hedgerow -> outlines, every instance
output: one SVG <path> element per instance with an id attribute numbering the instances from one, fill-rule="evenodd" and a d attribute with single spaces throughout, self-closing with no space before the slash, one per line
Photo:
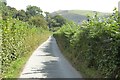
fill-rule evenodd
<path id="1" fill-rule="evenodd" d="M 74 24 L 67 24 L 62 27 L 59 31 L 54 34 L 54 36 L 56 39 L 59 45 L 62 49 L 62 51 L 65 51 L 66 55 L 72 62 L 76 67 L 77 65 L 77 69 L 81 71 L 80 68 L 81 64 L 84 64 L 86 67 L 87 68 L 96 70 L 98 73 L 99 71 L 98 76 L 92 75 L 91 73 L 87 75 L 91 75 L 88 77 L 104 77 L 115 78 L 119 78 L 120 76 L 120 28 L 118 20 L 118 13 L 116 10 L 112 15 L 106 18 L 104 17 L 97 17 L 97 13 L 94 17 L 89 18 L 89 20 L 84 22 L 83 23 L 82 25 L 78 26 Z M 88 72 L 84 70 L 85 73 L 90 73 Z"/>
<path id="2" fill-rule="evenodd" d="M 35 46 L 36 48 L 37 44 L 38 46 L 41 38 L 40 37 L 42 34 L 43 36 L 45 32 L 47 34 L 48 31 L 41 28 L 37 28 L 33 26 L 30 26 L 28 23 L 17 20 L 15 19 L 9 18 L 6 20 L 0 20 L 0 25 L 2 29 L 2 45 L 1 60 L 1 73 L 3 74 L 9 71 L 9 66 L 10 68 L 11 63 L 22 57 L 26 54 L 30 53 L 34 48 Z"/>

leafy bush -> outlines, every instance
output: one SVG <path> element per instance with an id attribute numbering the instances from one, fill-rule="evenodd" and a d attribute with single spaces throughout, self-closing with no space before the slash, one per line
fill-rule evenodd
<path id="1" fill-rule="evenodd" d="M 31 52 L 31 49 L 32 51 L 37 44 L 38 46 L 41 38 L 39 37 L 48 31 L 41 28 L 31 27 L 30 26 L 30 25 L 24 22 L 14 19 L 6 19 L 8 20 L 3 21 L 5 20 L 0 20 L 0 24 L 2 27 L 2 50 L 1 54 L 2 60 L 1 58 L 2 62 L 2 65 L 1 72 L 4 73 L 8 71 L 8 69 L 12 62 L 13 62 L 19 58 L 23 57 L 26 54 L 30 52 Z"/>
<path id="2" fill-rule="evenodd" d="M 59 45 L 60 46 L 62 46 L 64 52 L 65 50 L 67 54 L 66 54 L 72 61 L 75 65 L 76 66 L 78 66 L 77 69 L 80 70 L 78 65 L 82 66 L 81 63 L 84 63 L 86 67 L 86 68 L 93 69 L 101 73 L 97 77 L 103 76 L 101 77 L 106 77 L 119 78 L 120 76 L 120 27 L 118 21 L 118 12 L 116 11 L 113 15 L 107 18 L 101 18 L 97 17 L 97 14 L 92 18 L 89 19 L 89 21 L 83 22 L 83 23 L 78 29 L 77 25 L 69 24 L 63 26 L 58 32 L 54 34 L 55 38 L 56 38 Z M 95 75 L 91 76 L 89 77 L 95 77 Z M 88 73 L 87 71 L 86 73 Z M 91 75 L 90 73 L 89 75 Z"/>
<path id="3" fill-rule="evenodd" d="M 28 22 L 30 25 L 35 25 L 37 27 L 47 28 L 47 23 L 43 17 L 44 16 L 34 16 L 30 18 Z"/>

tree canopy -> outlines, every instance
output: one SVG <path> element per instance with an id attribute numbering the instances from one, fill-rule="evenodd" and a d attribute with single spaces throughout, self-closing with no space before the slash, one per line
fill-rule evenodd
<path id="1" fill-rule="evenodd" d="M 47 24 L 47 23 L 45 19 L 42 18 L 44 17 L 38 16 L 34 16 L 30 18 L 28 22 L 30 25 L 35 25 L 37 27 L 41 27 L 46 28 Z"/>
<path id="2" fill-rule="evenodd" d="M 28 13 L 32 16 L 38 15 L 42 15 L 43 11 L 38 7 L 37 6 L 33 6 L 29 5 L 26 10 L 26 13 Z"/>
<path id="3" fill-rule="evenodd" d="M 38 8 L 40 7 L 34 6 L 30 6 L 32 5 L 27 6 L 26 10 L 17 10 L 14 8 L 10 6 L 6 6 L 4 3 L 0 3 L 3 5 L 5 6 L 3 6 L 4 10 L 2 10 L 2 14 L 3 12 L 2 16 L 5 21 L 8 17 L 10 17 L 15 18 L 24 22 L 27 22 L 31 25 L 35 25 L 37 27 L 43 27 L 48 26 L 49 28 L 56 27 L 60 27 L 64 24 L 66 23 L 66 19 L 64 18 L 60 15 L 51 16 L 49 12 L 43 12 L 42 9 Z M 46 15 L 44 18 L 43 14 L 47 14 Z"/>

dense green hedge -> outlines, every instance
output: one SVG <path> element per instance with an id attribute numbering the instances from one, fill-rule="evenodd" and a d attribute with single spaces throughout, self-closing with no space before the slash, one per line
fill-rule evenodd
<path id="1" fill-rule="evenodd" d="M 91 73 L 87 75 L 90 75 L 89 78 L 90 77 L 109 77 L 116 78 L 120 77 L 120 27 L 118 22 L 118 12 L 115 12 L 113 15 L 107 18 L 99 18 L 98 19 L 97 14 L 92 18 L 89 19 L 89 21 L 83 22 L 84 23 L 80 26 L 73 24 L 67 24 L 62 27 L 59 31 L 54 34 L 54 36 L 56 39 L 60 47 L 60 49 L 61 47 L 63 52 L 64 50 L 66 54 L 65 54 L 72 62 L 76 67 L 77 65 L 77 69 L 81 71 L 79 65 L 82 66 L 83 63 L 86 67 L 87 68 L 96 70 L 98 73 L 99 71 L 98 76 L 92 75 L 94 76 L 91 76 L 91 74 Z M 85 71 L 87 72 L 84 71 L 85 73 L 89 73 L 90 72 Z"/>
<path id="2" fill-rule="evenodd" d="M 4 21 L 5 20 L 0 20 L 0 26 L 2 29 L 2 51 L 1 55 L 2 59 L 0 60 L 2 60 L 2 64 L 0 65 L 2 65 L 1 72 L 4 73 L 9 71 L 8 69 L 12 62 L 13 62 L 19 58 L 25 55 L 26 54 L 30 53 L 34 48 L 35 47 L 38 45 L 39 45 L 41 35 L 45 35 L 45 32 L 47 35 L 47 31 L 49 33 L 48 31 L 41 28 L 37 28 L 33 26 L 31 26 L 26 23 L 15 19 L 10 19 L 10 18 L 8 19 Z"/>

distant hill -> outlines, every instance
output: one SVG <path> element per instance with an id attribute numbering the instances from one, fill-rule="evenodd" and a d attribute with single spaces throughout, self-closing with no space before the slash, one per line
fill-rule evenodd
<path id="1" fill-rule="evenodd" d="M 79 24 L 84 20 L 87 20 L 87 15 L 91 16 L 95 15 L 96 11 L 82 10 L 58 10 L 60 11 L 56 11 L 50 14 L 53 16 L 58 14 L 64 17 L 69 20 L 71 20 Z M 107 13 L 97 12 L 99 16 L 106 16 L 111 14 L 109 13 Z"/>

